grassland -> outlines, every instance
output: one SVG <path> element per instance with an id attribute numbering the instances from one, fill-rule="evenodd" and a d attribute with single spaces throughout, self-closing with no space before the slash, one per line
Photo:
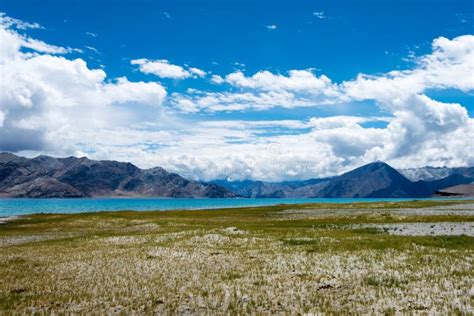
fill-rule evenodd
<path id="1" fill-rule="evenodd" d="M 474 221 L 474 201 L 431 202 L 419 202 L 298 205 L 197 211 L 141 212 L 126 211 L 59 215 L 45 214 L 23 217 L 0 224 L 0 314 L 33 313 L 104 313 L 229 314 L 255 313 L 271 314 L 318 313 L 383 313 L 412 312 L 474 314 L 474 239 L 470 230 Z M 429 235 L 417 236 L 392 234 L 384 225 L 419 225 L 433 227 Z M 438 234 L 435 225 L 456 224 L 467 226 L 467 234 Z"/>

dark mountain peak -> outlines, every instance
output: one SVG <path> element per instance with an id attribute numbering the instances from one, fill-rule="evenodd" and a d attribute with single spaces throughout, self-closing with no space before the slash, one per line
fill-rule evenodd
<path id="1" fill-rule="evenodd" d="M 359 197 L 408 197 L 412 188 L 412 183 L 391 166 L 383 162 L 378 161 L 357 168 L 331 180 L 318 193 L 318 197 L 344 197 L 348 198 Z"/>
<path id="2" fill-rule="evenodd" d="M 378 161 L 376 162 L 370 163 L 357 168 L 343 174 L 340 177 L 346 178 L 357 177 L 361 176 L 366 177 L 369 175 L 375 176 L 375 175 L 388 177 L 392 178 L 408 180 L 401 174 L 395 169 L 386 163 L 384 162 Z"/>
<path id="3" fill-rule="evenodd" d="M 349 172 L 355 172 L 359 170 L 364 171 L 373 171 L 381 169 L 392 170 L 396 170 L 386 163 L 381 161 L 376 161 L 362 166 L 352 170 L 352 171 Z"/>

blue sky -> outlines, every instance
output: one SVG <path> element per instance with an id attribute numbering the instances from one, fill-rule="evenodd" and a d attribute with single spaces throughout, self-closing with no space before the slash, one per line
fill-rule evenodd
<path id="1" fill-rule="evenodd" d="M 101 53 L 84 50 L 87 56 L 78 53 L 94 68 L 103 66 L 110 78 L 125 76 L 134 80 L 152 81 L 157 78 L 132 70 L 129 61 L 136 58 L 165 59 L 176 65 L 189 64 L 217 74 L 225 74 L 240 68 L 249 74 L 265 69 L 277 72 L 285 72 L 291 69 L 305 69 L 312 68 L 338 82 L 354 78 L 360 73 L 373 74 L 408 68 L 413 64 L 409 59 L 410 54 L 422 55 L 431 51 L 431 40 L 440 36 L 451 38 L 465 34 L 473 34 L 474 5 L 472 1 L 403 0 L 375 1 L 250 1 L 49 1 L 21 1 L 4 1 L 1 8 L 10 15 L 28 21 L 36 21 L 47 28 L 35 31 L 44 41 L 72 47 L 93 47 Z M 213 89 L 212 85 L 190 79 L 182 81 L 166 80 L 161 81 L 175 91 L 183 91 L 189 87 Z M 472 98 L 464 94 L 446 93 L 438 96 L 452 102 L 464 101 L 472 117 L 474 106 Z M 276 25 L 276 30 L 268 30 L 268 25 Z M 300 112 L 299 118 L 309 115 Z M 356 114 L 366 114 L 365 110 Z M 323 111 L 321 115 L 331 114 Z M 257 119 L 263 114 L 258 112 Z M 265 114 L 273 117 L 274 113 Z"/>
<path id="2" fill-rule="evenodd" d="M 189 64 L 218 73 L 227 73 L 240 68 L 233 63 L 243 63 L 247 72 L 252 73 L 265 69 L 280 71 L 315 68 L 337 81 L 351 79 L 359 73 L 377 73 L 407 67 L 405 60 L 411 51 L 419 55 L 429 52 L 431 42 L 435 37 L 444 36 L 450 38 L 473 32 L 473 1 L 437 1 L 433 0 L 413 1 L 404 0 L 388 1 L 230 1 L 32 1 L 12 1 L 2 1 L 1 6 L 3 11 L 12 16 L 27 21 L 36 21 L 48 29 L 35 31 L 44 41 L 72 47 L 94 46 L 101 52 L 100 56 L 91 55 L 90 63 L 93 68 L 103 63 L 110 77 L 129 75 L 132 79 L 149 80 L 155 79 L 131 71 L 128 60 L 145 57 L 153 59 L 167 59 L 176 64 Z M 277 30 L 269 31 L 266 25 L 277 25 Z M 324 18 L 315 17 L 314 12 L 323 12 Z M 97 34 L 95 38 L 86 33 Z"/>
<path id="3" fill-rule="evenodd" d="M 48 44 L 71 49 L 66 54 L 35 49 L 23 44 L 21 52 L 31 51 L 73 61 L 79 59 L 87 63 L 87 70 L 102 69 L 106 76 L 100 84 L 117 85 L 117 78 L 126 77 L 130 83 L 142 82 L 164 88 L 166 96 L 155 96 L 160 103 L 151 112 L 148 100 L 153 97 L 135 92 L 124 101 L 108 100 L 110 107 L 99 114 L 93 109 L 55 109 L 47 105 L 49 118 L 55 110 L 65 117 L 70 112 L 94 116 L 97 133 L 89 139 L 70 138 L 60 149 L 47 144 L 59 129 L 45 126 L 44 146 L 3 146 L 3 150 L 14 151 L 28 155 L 43 153 L 56 155 L 83 154 L 102 159 L 127 159 L 145 167 L 159 162 L 174 171 L 205 179 L 228 176 L 229 168 L 216 172 L 208 170 L 216 168 L 198 147 L 216 147 L 214 151 L 205 154 L 223 162 L 232 161 L 245 169 L 243 178 L 285 179 L 325 176 L 376 159 L 383 159 L 401 167 L 429 165 L 459 165 L 473 163 L 472 155 L 466 152 L 430 160 L 429 148 L 433 147 L 423 135 L 432 135 L 438 143 L 450 133 L 462 133 L 454 127 L 434 126 L 428 121 L 434 116 L 445 118 L 448 113 L 468 111 L 453 120 L 466 125 L 470 133 L 474 107 L 473 92 L 469 84 L 473 79 L 468 72 L 463 82 L 431 80 L 432 73 L 443 73 L 430 57 L 451 59 L 447 52 L 448 43 L 435 44 L 435 39 L 444 38 L 450 41 L 474 33 L 474 5 L 472 1 L 301 1 L 18 1 L 0 1 L 0 9 L 6 16 L 20 21 L 39 24 L 41 28 L 10 25 L 6 28 L 19 36 L 36 39 Z M 398 87 L 391 96 L 361 92 L 362 82 L 350 91 L 343 83 L 354 84 L 361 73 L 366 78 L 377 77 L 382 84 L 391 71 L 411 71 L 410 76 L 417 78 L 419 69 L 425 71 L 422 88 L 399 92 L 406 102 L 418 102 L 411 97 L 428 97 L 419 102 L 433 107 L 436 113 L 426 118 L 423 109 L 413 114 L 434 130 L 416 131 L 420 149 L 405 152 L 407 146 L 393 140 L 410 132 L 411 123 L 400 122 L 403 112 L 395 101 Z M 108 115 L 114 118 L 113 123 L 132 130 L 132 134 L 145 130 L 151 134 L 133 143 L 124 143 L 97 127 L 106 125 Z M 295 144 L 286 153 L 284 148 L 301 141 L 301 147 L 310 146 L 314 140 L 314 150 L 326 153 L 320 158 L 331 162 L 307 171 L 295 170 L 315 163 Z M 14 103 L 9 103 L 4 110 L 4 139 L 25 119 L 12 122 Z M 262 159 L 259 146 L 267 147 L 279 143 L 281 156 Z M 443 106 L 432 105 L 431 101 L 460 105 L 456 110 L 437 113 Z M 60 86 L 60 95 L 67 97 L 77 80 L 69 78 L 72 84 Z M 333 118 L 331 128 L 316 126 L 312 123 L 323 118 Z M 292 165 L 276 171 L 265 171 L 261 165 Z M 181 74 L 163 75 L 161 67 L 170 65 Z M 362 140 L 353 140 L 347 133 L 359 134 L 373 133 Z M 362 147 L 354 149 L 353 141 L 364 143 Z M 190 130 L 188 126 L 206 126 L 199 130 Z M 463 45 L 470 45 L 470 38 L 462 38 Z M 466 46 L 468 68 L 471 49 Z M 378 145 L 367 140 L 380 137 Z M 210 121 L 220 125 L 209 130 Z M 444 52 L 441 58 L 435 54 L 437 49 Z M 447 151 L 446 146 L 439 145 L 438 151 Z M 263 78 L 251 77 L 265 71 Z M 203 75 L 193 72 L 192 68 L 203 71 Z M 394 137 L 397 126 L 404 126 Z M 17 82 L 19 86 L 26 89 L 26 83 Z M 293 76 L 291 70 L 304 72 Z M 31 64 L 31 55 L 23 58 Z M 203 100 L 213 99 L 211 106 Z M 241 158 L 242 153 L 254 158 Z M 285 138 L 292 135 L 306 138 Z M 395 78 L 406 76 L 400 72 Z M 235 142 L 245 146 L 235 147 Z"/>

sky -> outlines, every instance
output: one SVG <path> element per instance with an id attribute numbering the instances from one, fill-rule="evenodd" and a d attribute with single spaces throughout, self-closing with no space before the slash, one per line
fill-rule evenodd
<path id="1" fill-rule="evenodd" d="M 384 161 L 397 168 L 474 166 L 474 2 L 456 0 L 314 1 L 232 1 L 118 1 L 0 0 L 0 150 L 30 157 L 43 154 L 59 157 L 72 156 L 129 161 L 143 168 L 160 166 L 189 178 L 207 181 L 215 179 L 281 181 L 325 177 L 338 174 L 370 162 Z"/>

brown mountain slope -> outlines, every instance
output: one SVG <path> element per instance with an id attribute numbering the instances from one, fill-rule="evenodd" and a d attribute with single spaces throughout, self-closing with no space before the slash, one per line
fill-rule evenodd
<path id="1" fill-rule="evenodd" d="M 435 197 L 446 196 L 468 197 L 474 197 L 474 184 L 467 184 L 463 185 L 459 185 L 450 187 L 436 191 L 434 195 Z"/>

